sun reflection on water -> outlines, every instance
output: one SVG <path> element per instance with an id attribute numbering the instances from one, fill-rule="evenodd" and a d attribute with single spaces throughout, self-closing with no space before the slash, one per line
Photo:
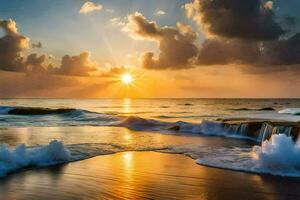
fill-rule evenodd
<path id="1" fill-rule="evenodd" d="M 128 113 L 132 112 L 131 106 L 131 102 L 132 103 L 130 98 L 127 98 L 123 99 L 123 111 L 124 113 Z"/>

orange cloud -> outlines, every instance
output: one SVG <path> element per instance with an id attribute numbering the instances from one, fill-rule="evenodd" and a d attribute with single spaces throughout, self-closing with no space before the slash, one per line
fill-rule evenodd
<path id="1" fill-rule="evenodd" d="M 103 6 L 100 4 L 96 4 L 90 1 L 86 1 L 82 6 L 80 9 L 79 13 L 85 14 L 96 11 L 99 11 L 103 9 Z"/>

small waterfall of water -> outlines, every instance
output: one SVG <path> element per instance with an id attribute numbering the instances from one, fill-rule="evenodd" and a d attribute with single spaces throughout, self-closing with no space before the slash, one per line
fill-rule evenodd
<path id="1" fill-rule="evenodd" d="M 200 126 L 196 127 L 192 125 L 180 125 L 180 129 L 185 131 L 190 130 L 194 133 L 200 133 L 210 135 L 218 135 L 239 136 L 243 136 L 249 139 L 254 140 L 258 142 L 262 142 L 269 139 L 274 135 L 280 134 L 284 134 L 293 138 L 293 140 L 297 139 L 300 134 L 300 123 L 280 122 L 255 121 L 245 121 L 230 123 L 203 121 Z"/>
<path id="2" fill-rule="evenodd" d="M 263 123 L 263 124 L 260 130 L 259 135 L 257 139 L 257 140 L 261 142 L 265 140 L 271 136 L 273 131 L 273 126 L 271 126 L 271 125 L 267 123 Z"/>
<path id="3" fill-rule="evenodd" d="M 261 142 L 262 142 L 268 139 L 273 135 L 278 134 L 284 134 L 288 136 L 291 136 L 292 130 L 293 127 L 289 126 L 273 126 L 267 123 L 264 123 L 261 128 L 260 130 L 259 137 L 256 139 Z"/>
<path id="4" fill-rule="evenodd" d="M 228 134 L 233 135 L 239 135 L 244 136 L 246 135 L 246 131 L 248 124 L 246 123 L 241 123 L 243 124 L 239 124 L 229 125 L 229 126 L 226 131 Z"/>

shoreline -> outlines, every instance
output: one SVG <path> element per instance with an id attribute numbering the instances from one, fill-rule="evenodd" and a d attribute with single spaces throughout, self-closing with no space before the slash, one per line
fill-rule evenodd
<path id="1" fill-rule="evenodd" d="M 215 169 L 232 172 L 243 173 L 251 175 L 255 175 L 262 176 L 278 178 L 296 179 L 300 178 L 300 175 L 294 175 L 280 174 L 275 172 L 269 171 L 262 171 L 258 172 L 249 170 L 238 169 L 230 168 L 222 166 L 208 165 L 210 164 L 201 163 L 196 160 L 198 160 L 197 158 L 193 158 L 193 156 L 186 153 L 168 151 L 168 147 L 163 149 L 151 150 L 127 150 L 115 152 L 99 154 L 96 154 L 85 158 L 79 159 L 71 160 L 67 162 L 56 163 L 56 164 L 45 166 L 31 166 L 15 170 L 8 173 L 3 176 L 0 176 L 0 182 L 10 176 L 17 175 L 20 173 L 25 173 L 29 171 L 40 170 L 45 170 L 49 169 L 63 166 L 74 163 L 81 162 L 99 157 L 105 156 L 109 156 L 118 154 L 135 153 L 154 153 L 170 155 L 176 155 L 183 156 L 192 160 L 197 166 Z"/>
<path id="2" fill-rule="evenodd" d="M 99 156 L 84 160 L 61 165 L 44 168 L 28 170 L 19 173 L 11 174 L 0 181 L 0 190 L 2 195 L 8 199 L 13 196 L 18 197 L 34 199 L 46 198 L 51 196 L 56 199 L 78 199 L 79 193 L 82 198 L 93 198 L 98 197 L 102 199 L 108 199 L 112 197 L 119 199 L 135 198 L 174 199 L 182 199 L 186 198 L 193 199 L 205 198 L 214 199 L 230 199 L 234 198 L 253 199 L 272 198 L 276 197 L 282 199 L 294 199 L 300 197 L 300 192 L 296 191 L 291 192 L 289 188 L 295 188 L 300 182 L 300 180 L 294 178 L 272 177 L 274 176 L 252 174 L 241 172 L 218 169 L 204 166 L 196 164 L 194 160 L 184 155 L 144 151 L 146 152 L 132 152 L 132 151 Z M 279 180 L 284 180 L 285 184 L 283 186 Z M 51 190 L 56 190 L 55 194 L 51 194 Z M 75 186 L 79 190 L 74 190 Z"/>

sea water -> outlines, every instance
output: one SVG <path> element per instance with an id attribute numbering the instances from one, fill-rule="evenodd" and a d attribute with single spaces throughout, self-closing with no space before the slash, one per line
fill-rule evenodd
<path id="1" fill-rule="evenodd" d="M 1 99 L 0 104 L 0 175 L 4 176 L 9 173 L 25 168 L 45 166 L 80 160 L 95 156 L 127 151 L 145 151 L 149 150 L 170 153 L 183 153 L 193 158 L 198 164 L 221 168 L 257 173 L 266 173 L 284 176 L 300 176 L 300 149 L 298 139 L 298 128 L 300 100 L 296 99 L 91 99 L 87 100 L 71 99 Z"/>

